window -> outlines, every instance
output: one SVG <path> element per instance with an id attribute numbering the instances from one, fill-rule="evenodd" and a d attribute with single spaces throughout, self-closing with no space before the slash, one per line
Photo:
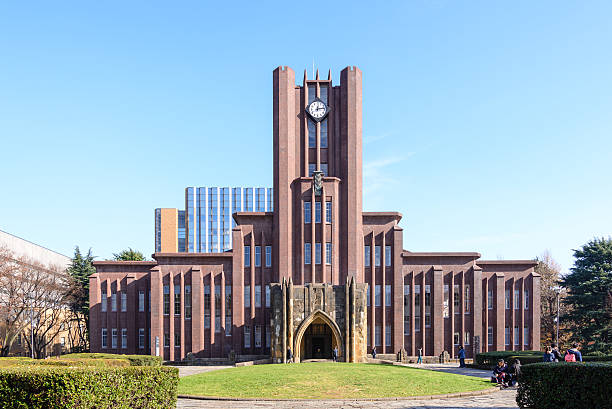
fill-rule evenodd
<path id="1" fill-rule="evenodd" d="M 327 202 L 325 203 L 326 209 L 326 215 L 325 220 L 326 218 L 326 223 L 331 223 L 332 221 L 332 204 L 331 202 Z"/>
<path id="2" fill-rule="evenodd" d="M 138 340 L 139 345 L 139 349 L 144 349 L 145 347 L 145 329 L 143 328 L 139 328 L 139 342 Z"/>
<path id="3" fill-rule="evenodd" d="M 392 265 L 391 254 L 391 246 L 385 246 L 385 266 L 390 266 Z"/>
<path id="4" fill-rule="evenodd" d="M 125 328 L 124 327 L 121 331 L 121 345 L 122 349 L 127 349 L 127 329 Z"/>
<path id="5" fill-rule="evenodd" d="M 520 332 L 519 333 L 519 328 L 520 327 L 516 326 L 514 328 L 514 335 L 513 333 L 514 339 L 514 344 L 515 346 L 519 346 L 520 344 L 519 336 Z"/>
<path id="6" fill-rule="evenodd" d="M 332 264 L 332 243 L 327 242 L 326 245 L 325 256 L 327 266 Z"/>
<path id="7" fill-rule="evenodd" d="M 426 311 L 425 316 L 425 326 L 426 328 L 430 328 L 431 326 L 431 315 L 430 313 Z"/>
<path id="8" fill-rule="evenodd" d="M 168 285 L 164 285 L 163 288 L 163 293 L 164 311 L 164 315 L 169 315 L 170 311 L 170 296 L 169 294 L 170 290 Z"/>
<path id="9" fill-rule="evenodd" d="M 327 176 L 328 174 L 328 164 L 326 163 L 321 163 L 321 169 L 320 169 L 324 176 Z"/>
<path id="10" fill-rule="evenodd" d="M 415 318 L 414 316 L 415 324 L 414 322 L 415 328 L 415 332 L 416 332 L 420 331 L 421 323 L 421 316 L 420 318 L 421 312 L 421 293 L 420 295 L 421 290 L 421 286 L 419 285 L 415 285 L 414 288 L 414 302 L 415 308 L 414 312 Z"/>
<path id="11" fill-rule="evenodd" d="M 304 202 L 304 223 L 311 223 L 311 202 Z"/>
<path id="12" fill-rule="evenodd" d="M 266 348 L 270 348 L 271 344 L 271 331 L 269 327 L 266 332 L 266 345 L 265 343 Z"/>
<path id="13" fill-rule="evenodd" d="M 244 287 L 244 304 L 245 308 L 250 308 L 251 304 L 251 299 L 250 301 L 251 295 L 251 291 L 250 285 L 248 285 Z"/>
<path id="14" fill-rule="evenodd" d="M 225 336 L 231 336 L 232 324 L 232 318 L 230 314 L 230 316 L 226 315 L 225 320 Z"/>
<path id="15" fill-rule="evenodd" d="M 184 302 L 185 316 L 186 320 L 191 318 L 192 311 L 191 304 L 192 300 L 191 291 L 191 285 L 185 285 L 185 298 Z"/>
<path id="16" fill-rule="evenodd" d="M 524 291 L 524 309 L 527 310 L 529 309 L 529 291 L 530 290 L 526 289 Z"/>
<path id="17" fill-rule="evenodd" d="M 449 285 L 445 284 L 444 286 L 443 301 L 443 317 L 445 318 L 449 318 Z"/>
<path id="18" fill-rule="evenodd" d="M 272 261 L 272 253 L 271 255 L 272 250 L 271 246 L 265 246 L 265 266 L 267 267 L 271 267 Z"/>
<path id="19" fill-rule="evenodd" d="M 467 330 L 464 334 L 464 345 L 470 345 L 470 340 L 471 338 L 469 330 L 468 332 Z"/>
<path id="20" fill-rule="evenodd" d="M 505 309 L 510 309 L 510 291 L 511 290 L 507 289 L 505 291 Z"/>
<path id="21" fill-rule="evenodd" d="M 249 246 L 245 246 L 244 249 L 244 266 L 246 267 L 250 267 L 251 249 L 251 247 Z"/>
<path id="22" fill-rule="evenodd" d="M 114 291 L 111 295 L 111 310 L 114 312 L 118 311 L 117 310 L 117 299 L 116 294 Z"/>
<path id="23" fill-rule="evenodd" d="M 380 266 L 381 264 L 381 246 L 375 246 L 375 266 Z"/>
<path id="24" fill-rule="evenodd" d="M 410 286 L 408 285 L 404 285 L 404 335 L 410 335 Z"/>
<path id="25" fill-rule="evenodd" d="M 315 223 L 321 223 L 321 202 L 317 202 L 319 201 L 315 202 Z"/>
<path id="26" fill-rule="evenodd" d="M 366 297 L 367 299 L 367 307 L 370 307 L 371 301 L 370 303 L 371 292 L 370 288 L 371 288 L 368 284 Z"/>
<path id="27" fill-rule="evenodd" d="M 255 246 L 255 267 L 261 267 L 261 246 Z"/>
<path id="28" fill-rule="evenodd" d="M 425 305 L 426 309 L 431 307 L 431 286 L 429 285 L 425 285 Z"/>
<path id="29" fill-rule="evenodd" d="M 505 345 L 508 346 L 510 345 L 510 328 L 506 326 L 505 329 Z"/>
<path id="30" fill-rule="evenodd" d="M 308 147 L 311 148 L 316 148 L 316 124 L 313 120 L 309 119 L 308 122 Z"/>
<path id="31" fill-rule="evenodd" d="M 381 306 L 381 285 L 375 285 L 375 306 L 377 307 Z"/>
<path id="32" fill-rule="evenodd" d="M 178 317 L 181 313 L 181 290 L 180 285 L 174 285 L 174 315 Z"/>
<path id="33" fill-rule="evenodd" d="M 62 347 L 65 347 L 65 337 L 61 337 L 60 339 L 60 343 Z"/>
<path id="34" fill-rule="evenodd" d="M 459 345 L 460 341 L 460 336 L 459 332 L 455 332 L 453 336 L 453 341 L 454 345 Z"/>
<path id="35" fill-rule="evenodd" d="M 122 312 L 126 312 L 127 310 L 127 294 L 124 290 L 124 292 L 121 292 L 121 310 Z"/>
<path id="36" fill-rule="evenodd" d="M 180 347 L 181 345 L 181 333 L 179 332 L 175 332 L 174 341 L 174 346 L 176 347 Z"/>
<path id="37" fill-rule="evenodd" d="M 460 285 L 458 284 L 454 284 L 453 300 L 454 312 L 455 314 L 459 314 L 461 313 L 460 306 Z"/>
<path id="38" fill-rule="evenodd" d="M 266 308 L 270 308 L 271 306 L 271 290 L 270 285 L 266 285 L 265 288 L 265 306 Z"/>
<path id="39" fill-rule="evenodd" d="M 261 306 L 261 285 L 256 285 L 255 288 L 255 306 L 256 308 L 260 308 Z"/>
<path id="40" fill-rule="evenodd" d="M 117 330 L 118 329 L 114 328 L 111 331 L 111 347 L 114 349 L 118 348 L 117 347 Z"/>
<path id="41" fill-rule="evenodd" d="M 316 164 L 314 163 L 309 163 L 309 171 L 308 176 L 311 177 L 313 176 L 314 172 L 316 169 Z"/>
<path id="42" fill-rule="evenodd" d="M 381 331 L 381 326 L 377 325 L 375 327 L 375 345 L 382 345 L 382 341 L 381 336 L 382 336 Z"/>
<path id="43" fill-rule="evenodd" d="M 391 300 L 392 296 L 391 285 L 385 285 L 385 305 L 386 307 L 390 307 L 391 305 Z"/>
<path id="44" fill-rule="evenodd" d="M 143 291 L 139 291 L 139 299 L 138 303 L 139 307 L 139 312 L 144 312 L 145 310 L 145 292 Z"/>
<path id="45" fill-rule="evenodd" d="M 312 257 L 311 252 L 311 243 L 304 243 L 304 261 L 307 265 L 311 264 Z"/>
<path id="46" fill-rule="evenodd" d="M 246 324 L 243 328 L 244 338 L 244 348 L 250 348 L 251 346 L 251 330 L 250 326 L 246 326 Z"/>
<path id="47" fill-rule="evenodd" d="M 164 347 L 170 348 L 170 337 L 169 333 L 164 333 Z"/>
<path id="48" fill-rule="evenodd" d="M 493 309 L 493 291 L 492 289 L 488 289 L 487 300 L 487 307 L 489 310 Z"/>
<path id="49" fill-rule="evenodd" d="M 255 347 L 257 348 L 261 348 L 262 344 L 261 343 L 261 338 L 262 326 L 260 325 L 256 325 L 255 328 Z"/>
<path id="50" fill-rule="evenodd" d="M 211 306 L 210 287 L 209 285 L 205 285 L 204 288 L 204 328 L 209 330 L 210 326 Z"/>
<path id="51" fill-rule="evenodd" d="M 107 349 L 107 328 L 102 328 L 101 331 L 101 347 L 105 349 L 106 347 Z"/>
<path id="52" fill-rule="evenodd" d="M 489 326 L 487 331 L 487 335 L 488 345 L 491 346 L 493 345 L 493 327 L 491 326 Z"/>
<path id="53" fill-rule="evenodd" d="M 524 345 L 527 346 L 529 345 L 529 327 L 524 327 L 524 332 L 523 336 L 524 340 Z"/>
<path id="54" fill-rule="evenodd" d="M 106 312 L 107 310 L 107 294 L 106 292 L 102 292 L 101 295 L 101 310 L 102 312 Z"/>
<path id="55" fill-rule="evenodd" d="M 465 285 L 464 290 L 464 310 L 466 314 L 469 314 L 470 312 L 470 285 Z"/>
<path id="56" fill-rule="evenodd" d="M 323 148 L 327 148 L 328 146 L 328 126 L 327 119 L 324 119 L 324 120 L 320 122 L 320 147 Z M 320 89 L 323 90 L 323 87 Z"/>
<path id="57" fill-rule="evenodd" d="M 371 266 L 370 265 L 371 251 L 369 245 L 365 245 L 367 246 L 364 246 L 364 259 L 365 257 L 364 264 L 367 267 Z"/>
<path id="58" fill-rule="evenodd" d="M 515 289 L 514 292 L 514 309 L 519 311 L 521 303 L 520 302 L 520 291 L 517 289 Z"/>
<path id="59" fill-rule="evenodd" d="M 321 243 L 315 243 L 315 264 L 319 265 L 320 263 L 321 265 Z"/>
<path id="60" fill-rule="evenodd" d="M 390 324 L 387 324 L 385 328 L 385 345 L 387 346 L 391 346 L 392 334 L 391 336 L 392 331 L 391 331 L 392 329 Z"/>
<path id="61" fill-rule="evenodd" d="M 220 333 L 222 329 L 221 326 L 221 301 L 222 297 L 221 290 L 221 286 L 219 285 L 215 285 L 215 333 Z"/>

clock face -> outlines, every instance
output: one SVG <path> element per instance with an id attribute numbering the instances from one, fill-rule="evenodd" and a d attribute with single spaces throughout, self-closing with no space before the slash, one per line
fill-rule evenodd
<path id="1" fill-rule="evenodd" d="M 317 98 L 313 101 L 310 104 L 307 108 L 309 114 L 314 120 L 318 121 L 322 120 L 329 110 L 327 106 L 326 106 L 324 102 Z"/>

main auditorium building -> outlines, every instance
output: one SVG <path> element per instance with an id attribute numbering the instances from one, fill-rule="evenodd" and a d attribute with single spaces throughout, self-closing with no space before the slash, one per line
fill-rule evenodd
<path id="1" fill-rule="evenodd" d="M 436 356 L 446 351 L 454 357 L 463 344 L 469 357 L 481 351 L 540 349 L 540 277 L 534 271 L 534 260 L 481 260 L 478 252 L 413 252 L 404 249 L 400 212 L 362 212 L 362 72 L 354 66 L 341 71 L 340 84 L 332 84 L 331 74 L 325 79 L 304 77 L 302 85 L 296 85 L 294 70 L 281 66 L 273 71 L 273 212 L 241 212 L 233 213 L 232 250 L 220 253 L 154 253 L 154 261 L 133 262 L 95 261 L 96 273 L 90 277 L 90 345 L 93 352 L 159 355 L 174 362 L 193 356 L 199 358 L 220 358 L 236 355 L 237 359 L 271 357 L 275 363 L 284 361 L 289 348 L 297 360 L 331 357 L 332 348 L 338 347 L 341 361 L 363 361 L 375 345 L 378 353 L 415 357 L 421 348 L 425 356 Z"/>

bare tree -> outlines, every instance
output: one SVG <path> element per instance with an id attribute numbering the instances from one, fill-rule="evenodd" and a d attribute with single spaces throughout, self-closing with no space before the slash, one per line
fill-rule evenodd
<path id="1" fill-rule="evenodd" d="M 565 296 L 564 290 L 560 287 L 561 273 L 561 267 L 553 258 L 547 249 L 538 259 L 538 264 L 535 269 L 537 273 L 541 275 L 541 298 L 541 339 L 542 345 L 550 345 L 550 343 L 556 341 L 557 319 L 559 307 L 559 315 L 562 316 L 568 307 L 564 305 L 562 301 Z M 560 331 L 559 336 L 561 341 L 566 339 L 569 334 L 565 331 Z M 567 326 L 561 323 L 560 328 L 565 329 Z"/>

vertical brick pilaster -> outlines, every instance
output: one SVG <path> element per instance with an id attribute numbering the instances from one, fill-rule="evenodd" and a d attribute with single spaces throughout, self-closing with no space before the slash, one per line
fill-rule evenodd
<path id="1" fill-rule="evenodd" d="M 169 323 L 169 336 L 170 340 L 169 351 L 169 360 L 174 362 L 175 358 L 175 342 L 174 338 L 175 332 L 175 325 L 174 294 L 174 274 L 171 270 L 169 273 L 169 290 L 170 300 Z"/>
<path id="2" fill-rule="evenodd" d="M 203 288 L 202 273 L 199 267 L 193 267 L 191 273 L 192 299 L 192 353 L 197 356 L 202 356 L 200 355 L 204 348 L 204 328 L 203 323 L 204 315 L 203 306 L 204 308 L 203 299 Z"/>
<path id="3" fill-rule="evenodd" d="M 437 356 L 444 350 L 444 328 L 443 305 L 443 294 L 444 284 L 442 267 L 434 264 L 432 273 L 433 275 L 432 285 L 433 295 L 432 304 L 431 308 L 432 312 L 431 318 L 432 322 L 433 347 L 432 355 Z"/>
<path id="4" fill-rule="evenodd" d="M 180 276 L 180 358 L 181 362 L 185 357 L 185 310 L 184 306 L 185 302 L 185 286 L 184 273 L 181 269 Z"/>
<path id="5" fill-rule="evenodd" d="M 404 297 L 403 293 L 404 275 L 402 265 L 401 251 L 403 250 L 403 232 L 399 227 L 395 226 L 392 232 L 393 236 L 392 247 L 393 296 L 392 308 L 393 308 L 393 351 L 398 352 L 405 347 L 404 342 Z"/>
<path id="6" fill-rule="evenodd" d="M 386 295 L 386 272 L 385 247 L 386 243 L 384 230 L 381 235 L 381 283 L 381 324 L 382 353 L 387 354 L 386 339 L 386 326 L 388 325 L 387 321 L 386 312 L 387 308 Z"/>
<path id="7" fill-rule="evenodd" d="M 478 266 L 474 264 L 472 277 L 473 299 L 473 306 L 472 310 L 473 318 L 472 338 L 471 342 L 472 350 L 472 358 L 477 353 L 482 351 L 483 342 L 482 331 L 482 296 L 483 298 L 482 289 L 482 269 Z M 474 340 L 478 338 L 480 351 L 475 351 L 474 346 Z"/>
<path id="8" fill-rule="evenodd" d="M 531 281 L 531 293 L 530 298 L 531 298 L 529 314 L 530 314 L 530 335 L 531 343 L 530 341 L 531 350 L 540 350 L 540 286 L 541 276 L 533 271 L 530 273 Z"/>
<path id="9" fill-rule="evenodd" d="M 89 297 L 90 303 L 89 316 L 90 332 L 89 336 L 90 340 L 90 347 L 92 352 L 101 352 L 101 331 L 102 325 L 101 314 L 101 287 L 99 274 L 95 273 L 89 277 Z M 108 298 L 107 301 L 107 312 L 108 310 Z"/>
<path id="10" fill-rule="evenodd" d="M 495 281 L 496 300 L 495 317 L 495 343 L 494 341 L 495 350 L 502 351 L 505 349 L 505 290 L 504 273 L 495 273 L 494 277 Z"/>
<path id="11" fill-rule="evenodd" d="M 164 339 L 164 332 L 163 299 L 163 288 L 161 271 L 159 267 L 155 267 L 150 271 L 151 283 L 150 310 L 151 320 L 150 341 L 151 355 L 158 356 L 162 356 L 165 360 L 164 347 L 163 343 Z"/>

